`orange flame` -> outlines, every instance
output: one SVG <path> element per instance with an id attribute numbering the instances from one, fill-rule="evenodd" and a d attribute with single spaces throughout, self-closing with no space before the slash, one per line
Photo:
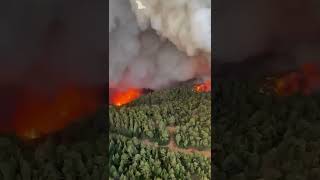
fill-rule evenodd
<path id="1" fill-rule="evenodd" d="M 278 95 L 286 96 L 291 95 L 297 93 L 301 93 L 305 95 L 309 95 L 314 92 L 320 89 L 320 70 L 316 64 L 308 63 L 304 64 L 303 64 L 300 70 L 296 72 L 292 72 L 283 76 L 276 80 L 275 85 L 275 90 Z"/>
<path id="2" fill-rule="evenodd" d="M 197 84 L 195 85 L 194 88 L 195 91 L 200 93 L 201 92 L 210 92 L 211 90 L 211 80 L 208 80 L 203 83 L 199 84 Z"/>
<path id="3" fill-rule="evenodd" d="M 275 91 L 278 95 L 285 96 L 291 95 L 297 93 L 301 90 L 301 79 L 302 77 L 300 73 L 294 72 L 292 72 L 280 78 L 275 81 Z"/>
<path id="4" fill-rule="evenodd" d="M 111 102 L 111 104 L 118 106 L 121 106 L 129 103 L 138 98 L 142 95 L 142 90 L 137 88 L 128 88 L 130 89 L 122 90 L 117 90 L 113 92 L 110 98 Z"/>

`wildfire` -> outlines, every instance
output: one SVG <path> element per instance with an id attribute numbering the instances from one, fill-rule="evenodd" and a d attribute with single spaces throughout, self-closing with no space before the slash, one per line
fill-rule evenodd
<path id="1" fill-rule="evenodd" d="M 194 87 L 194 90 L 197 92 L 210 92 L 211 90 L 211 80 L 209 80 L 205 81 L 206 82 L 200 84 L 196 84 Z"/>
<path id="2" fill-rule="evenodd" d="M 283 76 L 278 79 L 275 80 L 275 85 L 274 90 L 277 94 L 282 96 L 286 96 L 298 93 L 300 90 L 301 92 L 302 84 L 302 76 L 300 73 L 296 72 L 290 72 L 290 73 Z"/>
<path id="3" fill-rule="evenodd" d="M 14 130 L 17 135 L 24 139 L 34 139 L 47 134 L 53 133 L 63 128 L 72 122 L 82 117 L 93 113 L 97 110 L 102 98 L 95 90 L 91 90 L 79 88 L 71 87 L 64 87 L 55 93 L 52 97 L 42 96 L 38 94 L 29 92 L 25 92 L 25 98 L 21 99 L 16 109 L 17 109 L 14 115 L 13 122 Z"/>
<path id="4" fill-rule="evenodd" d="M 110 98 L 111 104 L 118 106 L 123 106 L 121 105 L 127 104 L 138 98 L 142 95 L 142 90 L 137 88 L 128 88 L 130 89 L 122 90 L 113 90 Z"/>
<path id="5" fill-rule="evenodd" d="M 320 89 L 320 70 L 316 64 L 307 63 L 309 64 L 303 64 L 299 71 L 293 72 L 291 72 L 280 77 L 276 79 L 274 84 L 274 88 L 273 88 L 276 93 L 277 94 L 283 96 L 287 96 L 298 93 L 301 93 L 305 95 L 309 95 L 314 92 Z"/>

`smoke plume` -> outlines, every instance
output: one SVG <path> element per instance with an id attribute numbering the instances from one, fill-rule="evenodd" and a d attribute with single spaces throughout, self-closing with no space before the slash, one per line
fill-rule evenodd
<path id="1" fill-rule="evenodd" d="M 120 88 L 132 87 L 156 89 L 165 87 L 177 82 L 186 81 L 195 78 L 209 76 L 211 67 L 211 1 L 205 0 L 174 0 L 170 1 L 152 0 L 109 0 L 109 87 L 114 88 Z"/>

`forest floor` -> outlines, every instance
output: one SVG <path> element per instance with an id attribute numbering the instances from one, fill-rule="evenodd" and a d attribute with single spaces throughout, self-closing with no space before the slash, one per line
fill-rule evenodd
<path id="1" fill-rule="evenodd" d="M 174 134 L 176 130 L 176 127 L 172 126 L 168 126 L 167 128 L 169 132 L 170 136 L 170 140 L 168 144 L 161 147 L 168 147 L 171 151 L 184 153 L 187 154 L 197 153 L 200 154 L 205 157 L 210 158 L 211 158 L 211 150 L 199 150 L 195 148 L 189 147 L 191 148 L 182 148 L 178 147 L 174 140 Z M 146 139 L 142 141 L 144 144 L 156 146 L 157 145 L 147 139 Z"/>

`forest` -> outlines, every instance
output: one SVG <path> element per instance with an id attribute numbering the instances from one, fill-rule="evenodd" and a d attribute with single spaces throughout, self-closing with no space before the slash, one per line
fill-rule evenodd
<path id="1" fill-rule="evenodd" d="M 1 135 L 0 138 L 0 180 L 57 180 L 61 179 L 66 180 L 100 180 L 108 178 L 108 160 L 107 156 L 108 148 L 108 135 L 105 130 L 101 125 L 102 121 L 106 119 L 106 110 L 104 109 L 96 115 L 81 120 L 60 132 L 35 140 L 22 141 L 15 136 Z"/>
<path id="2" fill-rule="evenodd" d="M 54 180 L 63 179 L 68 180 L 133 179 L 181 179 L 194 179 L 207 180 L 211 179 L 211 93 L 195 93 L 191 86 L 181 86 L 171 89 L 167 89 L 147 94 L 129 104 L 120 107 L 110 106 L 107 113 L 107 106 L 91 117 L 81 119 L 74 124 L 56 133 L 33 140 L 27 140 L 23 141 L 14 136 L 0 135 L 0 180 Z M 105 131 L 109 115 L 109 134 Z"/>
<path id="3" fill-rule="evenodd" d="M 164 127 L 171 126 L 176 127 L 175 138 L 178 145 L 185 148 L 190 147 L 194 147 L 200 149 L 206 149 L 210 148 L 211 142 L 211 93 L 196 93 L 189 87 L 181 87 L 179 88 L 169 89 L 145 95 L 131 104 L 120 108 L 113 106 L 109 106 L 110 131 L 126 135 L 131 137 L 134 136 L 141 138 L 147 138 L 160 144 L 164 145 L 168 143 L 169 139 L 169 135 L 168 130 Z"/>
<path id="4" fill-rule="evenodd" d="M 216 80 L 214 86 L 213 100 L 215 104 L 213 113 L 216 117 L 213 122 L 215 126 L 215 139 L 213 145 L 213 149 L 216 153 L 213 161 L 215 178 L 221 180 L 255 180 L 259 179 L 270 180 L 311 180 L 320 179 L 320 140 L 320 125 L 319 121 L 320 117 L 320 98 L 319 94 L 304 96 L 297 94 L 290 96 L 279 96 L 271 92 L 266 93 L 260 90 L 263 84 L 253 81 L 236 81 Z"/>
<path id="5" fill-rule="evenodd" d="M 156 91 L 144 95 L 131 103 L 121 107 L 109 106 L 110 131 L 109 138 L 110 144 L 109 149 L 110 159 L 109 163 L 111 179 L 127 179 L 131 177 L 138 179 L 211 179 L 211 113 L 211 94 L 194 92 L 192 87 L 187 85 L 173 88 Z M 174 172 L 173 168 L 177 168 Z"/>
<path id="6" fill-rule="evenodd" d="M 109 165 L 110 169 L 109 169 L 111 178 L 119 178 L 120 180 L 131 179 L 196 179 L 209 180 L 211 170 L 210 159 L 197 154 L 193 154 L 189 155 L 177 152 L 171 152 L 168 148 L 158 147 L 143 144 L 136 137 L 130 138 L 120 135 L 110 135 L 110 144 L 109 151 L 110 155 Z"/>

